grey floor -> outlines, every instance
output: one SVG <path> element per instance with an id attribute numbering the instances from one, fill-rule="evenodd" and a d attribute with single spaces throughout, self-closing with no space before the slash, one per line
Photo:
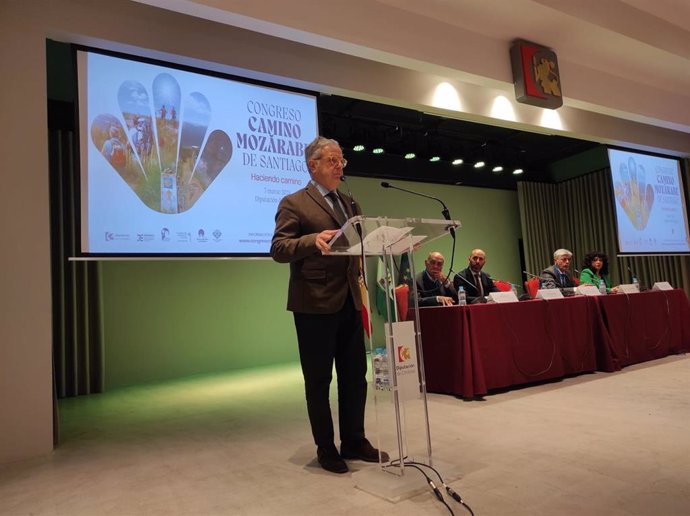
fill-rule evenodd
<path id="1" fill-rule="evenodd" d="M 427 491 L 395 504 L 355 488 L 352 474 L 336 475 L 324 472 L 316 465 L 303 403 L 299 368 L 287 366 L 243 373 L 197 377 L 62 401 L 60 405 L 62 444 L 50 457 L 0 466 L 0 515 L 228 515 L 232 514 L 441 515 L 451 513 Z M 627 368 L 615 374 L 597 373 L 487 396 L 483 401 L 463 401 L 450 396 L 429 395 L 429 406 L 434 457 L 456 467 L 462 474 L 450 483 L 479 515 L 690 515 L 690 356 L 675 356 Z M 452 503 L 454 514 L 467 514 L 460 505 Z M 374 466 L 352 463 L 354 471 Z"/>

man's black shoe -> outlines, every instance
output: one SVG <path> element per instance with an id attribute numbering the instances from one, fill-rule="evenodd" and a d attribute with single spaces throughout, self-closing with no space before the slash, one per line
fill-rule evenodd
<path id="1" fill-rule="evenodd" d="M 371 445 L 371 444 L 365 437 L 359 441 L 354 443 L 341 443 L 341 455 L 343 459 L 358 460 L 362 460 L 368 462 L 379 462 L 379 451 Z M 389 456 L 385 451 L 381 451 L 381 462 L 385 463 L 389 462 Z"/>
<path id="2" fill-rule="evenodd" d="M 339 454 L 334 444 L 329 446 L 321 447 L 322 446 L 317 447 L 317 456 L 318 462 L 321 466 L 324 469 L 331 472 L 340 474 L 348 472 L 348 466 Z"/>

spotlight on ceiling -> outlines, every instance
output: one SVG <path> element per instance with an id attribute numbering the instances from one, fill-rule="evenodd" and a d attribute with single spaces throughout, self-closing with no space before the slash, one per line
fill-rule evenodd
<path id="1" fill-rule="evenodd" d="M 474 168 L 481 168 L 485 166 L 485 162 L 483 161 L 479 161 L 474 164 Z"/>
<path id="2" fill-rule="evenodd" d="M 494 167 L 493 167 L 492 171 L 496 173 L 504 171 L 502 166 L 496 166 Z"/>
<path id="3" fill-rule="evenodd" d="M 435 162 L 440 161 L 441 158 L 438 156 L 433 156 L 428 160 L 431 162 Z"/>
<path id="4" fill-rule="evenodd" d="M 410 159 L 414 159 L 416 156 L 416 154 L 414 153 L 408 153 L 406 154 L 405 154 L 404 158 L 410 160 Z"/>
<path id="5" fill-rule="evenodd" d="M 513 175 L 519 175 L 523 173 L 524 172 L 522 168 L 518 168 L 513 171 Z"/>
<path id="6" fill-rule="evenodd" d="M 353 151 L 358 152 L 364 151 L 366 149 L 364 145 L 358 144 L 353 147 Z"/>
<path id="7" fill-rule="evenodd" d="M 378 148 L 374 148 L 372 151 L 373 154 L 382 154 L 384 151 L 384 149 L 380 147 L 376 147 Z"/>
<path id="8" fill-rule="evenodd" d="M 463 160 L 461 159 L 456 159 L 452 161 L 452 165 L 456 165 L 455 166 L 463 164 Z"/>

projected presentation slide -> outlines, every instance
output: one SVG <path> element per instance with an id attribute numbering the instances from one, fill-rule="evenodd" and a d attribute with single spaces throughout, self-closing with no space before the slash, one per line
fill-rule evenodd
<path id="1" fill-rule="evenodd" d="M 621 253 L 655 254 L 660 253 L 690 253 L 690 238 L 680 165 L 678 160 L 658 157 L 627 151 L 609 149 L 608 152 L 615 200 L 619 249 Z"/>
<path id="2" fill-rule="evenodd" d="M 90 52 L 78 51 L 80 134 L 82 252 L 90 254 L 263 254 L 269 252 L 277 205 L 282 197 L 306 186 L 310 178 L 304 158 L 304 148 L 317 136 L 318 126 L 315 96 L 245 83 Z"/>

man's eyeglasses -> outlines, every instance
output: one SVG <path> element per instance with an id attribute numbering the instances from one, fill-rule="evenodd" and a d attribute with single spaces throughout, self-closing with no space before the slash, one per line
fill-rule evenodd
<path id="1" fill-rule="evenodd" d="M 334 166 L 341 165 L 342 169 L 346 167 L 348 162 L 347 159 L 343 158 L 341 159 L 334 155 L 330 155 L 332 156 L 317 158 L 314 160 L 326 160 L 330 165 Z"/>

